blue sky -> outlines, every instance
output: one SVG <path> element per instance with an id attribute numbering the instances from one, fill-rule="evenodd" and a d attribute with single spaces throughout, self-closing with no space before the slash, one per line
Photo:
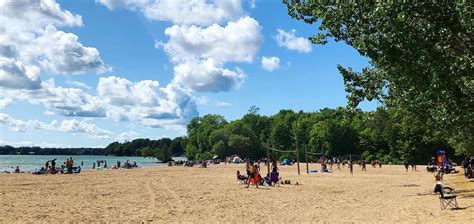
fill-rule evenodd
<path id="1" fill-rule="evenodd" d="M 314 111 L 327 107 L 345 106 L 346 101 L 342 77 L 337 70 L 337 63 L 358 70 L 368 65 L 368 59 L 361 56 L 350 46 L 332 41 L 323 46 L 310 45 L 306 38 L 317 32 L 317 25 L 311 25 L 289 18 L 285 5 L 278 1 L 220 1 L 196 1 L 132 0 L 62 1 L 51 1 L 18 3 L 6 1 L 0 5 L 0 56 L 0 144 L 81 147 L 102 147 L 113 141 L 122 141 L 140 137 L 156 138 L 180 136 L 186 134 L 185 125 L 192 117 L 211 113 L 224 115 L 226 119 L 232 120 L 243 116 L 252 105 L 259 106 L 261 114 L 272 115 L 283 109 Z M 373 110 L 378 104 L 367 102 L 361 105 L 362 110 Z M 20 17 L 14 10 L 21 10 L 25 16 Z"/>

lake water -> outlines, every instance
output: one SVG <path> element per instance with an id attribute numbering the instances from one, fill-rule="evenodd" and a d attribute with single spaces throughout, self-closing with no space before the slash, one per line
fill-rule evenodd
<path id="1" fill-rule="evenodd" d="M 39 169 L 45 165 L 46 161 L 56 159 L 56 166 L 61 166 L 66 160 L 68 158 L 72 157 L 74 161 L 74 166 L 81 165 L 81 161 L 83 164 L 82 169 L 92 169 L 93 163 L 98 160 L 102 160 L 106 161 L 109 168 L 113 167 L 117 161 L 121 161 L 121 165 L 128 159 L 131 163 L 136 162 L 139 167 L 148 166 L 161 166 L 163 165 L 158 159 L 149 157 L 146 158 L 142 157 L 125 157 L 105 156 L 75 155 L 0 155 L 0 173 L 3 173 L 5 171 L 13 172 L 15 167 L 19 166 L 21 171 L 29 172 L 30 171 L 34 171 L 35 169 Z M 185 157 L 173 157 L 173 159 L 178 160 L 185 160 Z"/>

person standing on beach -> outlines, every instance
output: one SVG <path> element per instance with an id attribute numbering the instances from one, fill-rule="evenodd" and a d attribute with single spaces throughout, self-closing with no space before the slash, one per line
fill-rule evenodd
<path id="1" fill-rule="evenodd" d="M 411 163 L 412 171 L 416 171 L 416 167 L 415 163 Z"/>
<path id="2" fill-rule="evenodd" d="M 69 159 L 67 159 L 65 164 L 66 166 L 66 173 L 69 174 L 69 171 L 70 163 Z"/>
<path id="3" fill-rule="evenodd" d="M 49 159 L 45 164 L 45 168 L 46 172 L 48 172 L 49 164 Z"/>
<path id="4" fill-rule="evenodd" d="M 73 172 L 74 162 L 71 156 L 70 159 L 70 174 L 74 173 Z"/>
<path id="5" fill-rule="evenodd" d="M 409 165 L 407 161 L 404 161 L 404 165 L 405 167 L 407 173 L 408 171 L 408 169 Z"/>
<path id="6" fill-rule="evenodd" d="M 247 184 L 247 188 L 249 188 L 250 182 L 252 179 L 253 181 L 254 185 L 255 183 L 256 188 L 258 188 L 258 181 L 256 180 L 256 176 L 257 170 L 255 165 L 253 161 L 252 160 L 249 164 L 249 172 Z"/>
<path id="7" fill-rule="evenodd" d="M 250 177 L 250 161 L 247 161 L 246 164 L 246 172 L 248 177 Z"/>
<path id="8" fill-rule="evenodd" d="M 361 161 L 362 167 L 362 171 L 366 171 L 366 163 L 364 159 Z"/>
<path id="9" fill-rule="evenodd" d="M 96 164 L 97 163 L 93 162 L 93 168 L 91 169 L 95 169 Z"/>
<path id="10" fill-rule="evenodd" d="M 55 168 L 56 164 L 55 160 L 54 158 L 51 162 L 51 173 L 54 174 L 56 173 L 56 166 Z"/>
<path id="11" fill-rule="evenodd" d="M 274 160 L 272 163 L 272 172 L 278 172 L 277 162 Z"/>
<path id="12" fill-rule="evenodd" d="M 353 175 L 353 163 L 351 159 L 350 161 L 349 159 L 348 164 L 350 170 L 350 174 Z"/>
<path id="13" fill-rule="evenodd" d="M 104 165 L 104 169 L 108 168 L 107 167 L 107 161 L 105 159 Z"/>

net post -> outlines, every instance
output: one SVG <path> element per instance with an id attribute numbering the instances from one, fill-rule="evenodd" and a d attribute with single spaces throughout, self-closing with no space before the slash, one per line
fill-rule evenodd
<path id="1" fill-rule="evenodd" d="M 309 174 L 308 158 L 307 146 L 305 143 L 304 148 L 305 146 L 305 152 L 306 166 L 307 174 Z"/>
<path id="2" fill-rule="evenodd" d="M 299 152 L 299 147 L 297 147 L 296 151 L 297 155 L 296 153 L 297 159 L 297 163 L 298 175 L 300 175 L 300 167 Z"/>
<path id="3" fill-rule="evenodd" d="M 267 174 L 270 174 L 270 150 L 268 146 L 266 146 L 267 152 Z"/>

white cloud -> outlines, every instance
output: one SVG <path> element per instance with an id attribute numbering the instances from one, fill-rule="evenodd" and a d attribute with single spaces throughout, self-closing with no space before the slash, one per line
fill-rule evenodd
<path id="1" fill-rule="evenodd" d="M 261 60 L 262 68 L 269 71 L 273 71 L 279 68 L 279 64 L 280 60 L 278 57 L 267 57 L 263 56 Z"/>
<path id="2" fill-rule="evenodd" d="M 90 90 L 91 88 L 90 86 L 82 82 L 76 81 L 66 81 L 66 83 L 72 86 L 74 86 L 84 89 Z"/>
<path id="3" fill-rule="evenodd" d="M 217 101 L 216 104 L 217 107 L 225 107 L 232 106 L 232 104 L 228 102 L 221 101 Z"/>
<path id="4" fill-rule="evenodd" d="M 39 75 L 38 69 L 33 66 L 25 66 L 23 63 L 10 58 L 0 56 L 0 87 L 3 87 L 11 89 L 26 89 L 31 90 L 40 88 L 41 82 Z"/>
<path id="5" fill-rule="evenodd" d="M 46 110 L 46 112 L 45 110 L 43 114 L 48 116 L 52 116 L 56 114 L 52 111 Z"/>
<path id="6" fill-rule="evenodd" d="M 53 0 L 33 1 L 21 0 L 22 1 L 14 0 L 2 0 L 0 3 L 0 15 L 4 21 L 16 21 L 18 26 L 11 28 L 15 30 L 26 29 L 33 29 L 46 26 L 52 24 L 60 26 L 82 26 L 82 19 L 80 15 L 75 15 L 66 10 L 62 10 L 59 5 Z"/>
<path id="7" fill-rule="evenodd" d="M 58 125 L 58 121 L 54 120 L 49 123 L 42 122 L 38 120 L 29 120 L 25 121 L 11 117 L 10 115 L 4 113 L 0 113 L 0 125 L 8 127 L 11 130 L 19 132 L 25 132 L 29 130 L 41 130 L 39 129 L 64 132 L 77 133 L 84 133 L 94 138 L 109 138 L 112 132 L 99 128 L 93 123 L 91 123 L 85 120 L 80 121 L 75 119 L 68 120 L 66 119 L 62 121 L 60 125 Z"/>
<path id="8" fill-rule="evenodd" d="M 137 132 L 133 131 L 126 131 L 128 132 L 123 132 L 119 134 L 116 138 L 116 142 L 117 141 L 121 143 L 128 142 L 133 140 L 137 138 L 140 135 Z"/>
<path id="9" fill-rule="evenodd" d="M 59 148 L 70 147 L 64 145 L 52 143 L 43 142 L 41 143 L 37 143 L 29 141 L 8 141 L 0 139 L 0 145 L 8 145 L 16 147 L 26 146 L 29 147 L 35 146 L 45 148 Z"/>
<path id="10" fill-rule="evenodd" d="M 209 92 L 227 91 L 240 85 L 245 77 L 244 72 L 239 69 L 232 70 L 224 67 L 227 62 L 249 63 L 253 62 L 254 57 L 263 42 L 260 25 L 256 20 L 248 16 L 243 16 L 241 0 L 96 0 L 111 9 L 122 7 L 134 11 L 140 12 L 147 18 L 151 20 L 170 21 L 173 25 L 165 30 L 165 34 L 170 38 L 166 41 L 155 41 L 155 47 L 164 49 L 174 64 L 175 77 L 173 83 L 194 91 Z"/>
<path id="11" fill-rule="evenodd" d="M 163 47 L 173 62 L 181 62 L 187 60 L 203 59 L 212 58 L 225 62 L 231 61 L 238 62 L 252 62 L 254 56 L 259 49 L 263 41 L 263 38 L 260 32 L 261 28 L 258 22 L 254 19 L 250 17 L 243 17 L 236 21 L 229 21 L 226 26 L 222 26 L 215 24 L 205 28 L 197 26 L 175 25 L 166 29 L 164 33 L 170 37 L 169 41 L 165 43 L 157 42 L 156 47 Z"/>
<path id="12" fill-rule="evenodd" d="M 42 81 L 40 75 L 44 73 L 55 74 L 75 74 L 91 72 L 100 73 L 111 69 L 102 62 L 97 49 L 83 46 L 76 35 L 58 30 L 58 27 L 75 26 L 83 26 L 81 16 L 62 9 L 54 0 L 34 1 L 20 1 L 6 0 L 0 2 L 0 94 L 11 99 L 26 101 L 33 104 L 42 104 L 66 116 L 105 116 L 105 112 L 101 106 L 96 104 L 98 100 L 80 89 L 56 87 L 53 80 Z"/>
<path id="13" fill-rule="evenodd" d="M 178 83 L 171 83 L 162 87 L 158 81 L 148 80 L 133 82 L 123 78 L 109 77 L 100 78 L 97 88 L 97 94 L 87 93 L 92 88 L 84 83 L 74 81 L 70 81 L 66 84 L 80 88 L 68 88 L 56 85 L 53 79 L 42 80 L 40 75 L 45 73 L 52 74 L 75 74 L 93 72 L 100 73 L 111 69 L 102 62 L 98 49 L 83 46 L 76 35 L 58 30 L 62 27 L 83 26 L 81 16 L 62 9 L 54 0 L 42 1 L 0 1 L 0 93 L 2 97 L 1 106 L 5 106 L 13 101 L 24 101 L 29 103 L 42 105 L 47 109 L 46 114 L 53 114 L 76 117 L 105 117 L 115 120 L 130 120 L 148 127 L 161 127 L 172 129 L 182 130 L 185 124 L 193 117 L 198 115 L 195 102 L 189 89 Z M 35 129 L 46 129 L 76 133 L 83 132 L 98 138 L 104 138 L 109 136 L 111 132 L 98 128 L 88 121 L 72 119 L 63 121 L 60 127 L 52 127 L 48 124 L 35 120 L 23 121 L 12 118 L 4 113 L 1 123 L 13 130 L 24 131 Z M 213 4 L 217 7 L 231 7 L 239 1 L 219 1 Z"/>
<path id="14" fill-rule="evenodd" d="M 118 121 L 130 120 L 141 123 L 146 126 L 161 127 L 180 125 L 184 125 L 193 117 L 198 115 L 195 102 L 190 92 L 177 84 L 172 83 L 162 88 L 157 81 L 149 80 L 145 80 L 137 82 L 132 82 L 124 78 L 111 76 L 109 77 L 100 77 L 97 89 L 98 95 L 89 94 L 78 88 L 69 88 L 59 87 L 55 85 L 53 80 L 43 81 L 40 89 L 33 90 L 11 89 L 0 89 L 4 97 L 15 100 L 24 101 L 34 104 L 41 104 L 53 112 L 64 116 L 87 117 L 106 117 Z"/>
<path id="15" fill-rule="evenodd" d="M 120 77 L 111 76 L 100 78 L 97 90 L 101 99 L 103 99 L 108 106 L 107 112 L 107 116 L 113 118 L 120 120 L 133 120 L 138 121 L 146 126 L 159 127 L 169 125 L 180 125 L 184 124 L 197 114 L 196 104 L 188 91 L 176 84 L 170 83 L 165 87 L 161 87 L 158 81 L 146 80 L 135 83 Z"/>
<path id="16" fill-rule="evenodd" d="M 232 70 L 225 68 L 225 62 L 244 62 L 248 63 L 252 62 L 255 55 L 263 41 L 263 38 L 260 32 L 261 28 L 258 22 L 250 17 L 243 17 L 236 21 L 230 21 L 224 27 L 216 24 L 204 28 L 197 26 L 175 25 L 166 29 L 164 33 L 170 37 L 169 41 L 165 43 L 157 42 L 156 47 L 162 47 L 176 65 L 174 68 L 175 75 L 173 82 L 195 91 L 206 92 L 211 92 L 228 91 L 234 88 L 238 88 L 244 80 L 246 76 L 242 70 L 238 68 Z"/>
<path id="17" fill-rule="evenodd" d="M 34 104 L 39 104 L 43 105 L 47 108 L 57 112 L 62 115 L 67 116 L 94 117 L 105 117 L 105 105 L 99 97 L 86 93 L 81 89 L 75 88 L 65 88 L 56 86 L 53 79 L 41 82 L 40 88 L 31 90 L 27 89 L 14 89 L 0 88 L 0 93 L 5 97 L 20 101 L 25 101 Z"/>
<path id="18" fill-rule="evenodd" d="M 0 113 L 0 125 L 3 125 L 8 127 L 12 130 L 19 132 L 24 132 L 28 130 L 41 129 L 52 129 L 53 125 L 56 124 L 56 121 L 52 121 L 51 124 L 49 124 L 36 120 L 32 120 L 24 121 L 17 119 L 13 118 L 9 115 L 4 113 Z"/>
<path id="19" fill-rule="evenodd" d="M 240 68 L 236 68 L 235 71 L 224 68 L 223 63 L 210 58 L 203 61 L 188 61 L 174 67 L 175 76 L 173 80 L 174 83 L 181 84 L 196 91 L 206 91 L 211 92 L 228 91 L 234 88 L 238 88 L 244 80 L 246 76 Z"/>
<path id="20" fill-rule="evenodd" d="M 47 72 L 54 74 L 77 74 L 91 72 L 101 73 L 110 70 L 103 62 L 97 49 L 90 47 L 86 47 L 79 43 L 76 35 L 58 30 L 57 27 L 74 26 L 83 26 L 81 16 L 73 14 L 66 10 L 62 10 L 59 5 L 54 0 L 34 1 L 23 1 L 5 0 L 0 2 L 0 87 L 19 89 L 39 89 L 41 84 L 40 73 Z"/>
<path id="21" fill-rule="evenodd" d="M 297 37 L 295 36 L 296 32 L 294 29 L 289 32 L 279 29 L 277 29 L 278 34 L 275 37 L 279 47 L 285 47 L 290 50 L 295 50 L 301 53 L 308 53 L 312 51 L 312 47 L 311 44 L 308 39 L 301 37 Z"/>
<path id="22" fill-rule="evenodd" d="M 14 101 L 10 98 L 4 98 L 0 99 L 0 109 L 2 109 L 6 107 L 12 103 Z"/>
<path id="23" fill-rule="evenodd" d="M 131 10 L 140 12 L 147 18 L 151 20 L 169 21 L 175 24 L 187 24 L 208 25 L 238 18 L 242 15 L 241 0 L 215 0 L 211 1 L 201 0 L 97 0 L 101 3 L 111 9 L 119 7 L 124 7 Z"/>
<path id="24" fill-rule="evenodd" d="M 112 69 L 105 66 L 100 57 L 99 51 L 95 48 L 91 47 L 86 47 L 78 42 L 78 36 L 71 33 L 66 33 L 62 31 L 58 31 L 54 26 L 47 26 L 41 36 L 38 36 L 33 43 L 38 49 L 34 49 L 26 52 L 30 54 L 29 57 L 35 57 L 34 60 L 40 64 L 42 68 L 60 74 L 78 74 L 90 72 L 103 73 Z"/>
<path id="25" fill-rule="evenodd" d="M 72 120 L 63 120 L 58 128 L 58 130 L 65 132 L 76 133 L 85 133 L 92 137 L 97 138 L 105 139 L 110 137 L 109 135 L 113 133 L 110 131 L 98 128 L 94 123 L 90 123 L 84 120 L 80 121 L 75 119 L 70 119 Z"/>
<path id="26" fill-rule="evenodd" d="M 108 77 L 100 77 L 99 82 L 97 89 L 99 96 L 103 97 L 107 102 L 109 104 L 117 106 L 136 106 L 140 105 L 147 106 L 151 106 L 158 105 L 161 97 L 160 94 L 160 86 L 158 81 L 146 80 L 134 83 L 124 78 L 112 76 Z"/>

